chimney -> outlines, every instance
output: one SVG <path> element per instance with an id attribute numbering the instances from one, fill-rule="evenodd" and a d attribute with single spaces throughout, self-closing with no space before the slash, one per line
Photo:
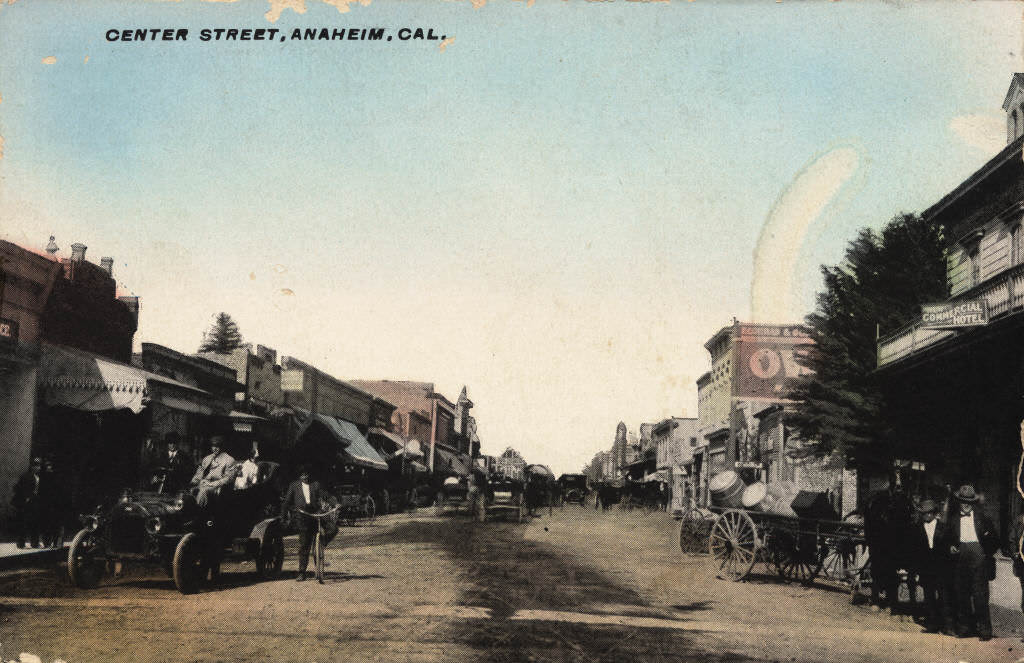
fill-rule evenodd
<path id="1" fill-rule="evenodd" d="M 55 258 L 59 248 L 55 242 L 55 236 L 51 235 L 49 238 L 49 241 L 46 247 L 47 253 L 53 258 Z"/>
<path id="2" fill-rule="evenodd" d="M 87 247 L 86 245 L 79 243 L 75 243 L 71 245 L 72 251 L 71 261 L 76 262 L 82 262 L 85 258 L 85 254 Z"/>
<path id="3" fill-rule="evenodd" d="M 101 268 L 109 275 L 107 276 L 112 276 L 112 266 L 114 261 L 112 257 L 102 257 L 100 263 Z"/>

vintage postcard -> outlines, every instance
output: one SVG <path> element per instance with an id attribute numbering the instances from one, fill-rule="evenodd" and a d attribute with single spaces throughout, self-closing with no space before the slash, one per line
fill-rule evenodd
<path id="1" fill-rule="evenodd" d="M 175 0 L 4 0 L 0 10 L 0 661 L 795 661 L 1024 661 L 1024 496 L 1020 473 L 1024 396 L 1024 5 L 1010 1 Z"/>

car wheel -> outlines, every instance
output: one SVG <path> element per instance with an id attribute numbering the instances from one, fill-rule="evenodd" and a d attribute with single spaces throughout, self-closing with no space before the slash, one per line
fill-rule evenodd
<path id="1" fill-rule="evenodd" d="M 282 571 L 284 558 L 284 547 L 283 538 L 279 532 L 275 530 L 265 536 L 256 560 L 257 575 L 262 579 L 267 580 L 278 577 Z"/>
<path id="2" fill-rule="evenodd" d="M 102 578 L 105 560 L 98 558 L 98 541 L 93 530 L 86 528 L 79 531 L 74 538 L 69 549 L 68 558 L 68 571 L 71 582 L 79 588 L 91 588 L 96 586 Z"/>
<path id="3" fill-rule="evenodd" d="M 201 542 L 196 533 L 190 532 L 181 539 L 176 547 L 173 562 L 173 576 L 176 586 L 181 593 L 187 594 L 197 592 L 200 582 L 205 578 L 206 569 Z"/>

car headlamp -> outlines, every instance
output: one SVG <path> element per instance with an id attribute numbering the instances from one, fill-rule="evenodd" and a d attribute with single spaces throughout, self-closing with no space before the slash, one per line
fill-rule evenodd
<path id="1" fill-rule="evenodd" d="M 158 517 L 154 517 L 147 520 L 145 524 L 146 529 L 148 533 L 152 534 L 156 534 L 160 532 L 163 525 L 162 520 Z"/>

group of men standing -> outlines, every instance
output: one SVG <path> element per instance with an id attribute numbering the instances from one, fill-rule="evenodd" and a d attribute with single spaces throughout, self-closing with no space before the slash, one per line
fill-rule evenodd
<path id="1" fill-rule="evenodd" d="M 59 480 L 53 466 L 52 460 L 34 456 L 28 470 L 22 474 L 14 486 L 12 502 L 16 533 L 16 543 L 18 548 L 32 547 L 37 548 L 63 545 L 63 520 L 66 516 L 66 496 L 63 483 Z"/>
<path id="2" fill-rule="evenodd" d="M 889 534 L 892 548 L 869 541 L 869 545 L 876 549 L 871 552 L 876 595 L 879 588 L 886 590 L 890 609 L 896 610 L 898 583 L 894 577 L 898 566 L 906 569 L 912 604 L 916 590 L 915 578 L 924 591 L 926 613 L 924 630 L 935 633 L 941 632 L 963 638 L 976 636 L 983 641 L 991 639 L 992 631 L 989 604 L 989 581 L 995 578 L 995 553 L 1000 549 L 1000 536 L 991 519 L 978 508 L 980 499 L 973 486 L 963 485 L 951 495 L 944 509 L 933 499 L 923 499 L 916 507 L 919 517 L 910 527 L 909 535 L 899 532 L 898 501 L 890 498 L 890 522 Z M 892 554 L 895 547 L 899 547 L 907 554 L 901 559 Z"/>

